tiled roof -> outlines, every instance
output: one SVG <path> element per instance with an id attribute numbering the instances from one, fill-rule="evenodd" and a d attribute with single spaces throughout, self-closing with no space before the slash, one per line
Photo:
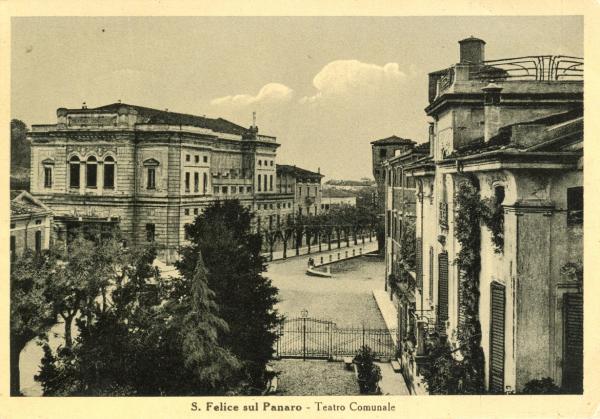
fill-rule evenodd
<path id="1" fill-rule="evenodd" d="M 180 113 L 121 103 L 115 103 L 98 107 L 90 110 L 99 110 L 116 112 L 123 107 L 136 110 L 138 114 L 144 121 L 144 123 L 153 124 L 184 125 L 206 128 L 218 132 L 240 135 L 250 133 L 249 129 L 246 128 L 224 119 L 220 118 L 206 118 L 206 117 Z"/>
<path id="2" fill-rule="evenodd" d="M 42 215 L 50 213 L 49 209 L 42 204 L 38 204 L 39 201 L 37 201 L 27 192 L 19 190 L 11 190 L 11 200 L 10 204 L 11 212 L 11 216 L 26 215 Z"/>
<path id="3" fill-rule="evenodd" d="M 297 177 L 322 178 L 324 175 L 294 166 L 290 165 L 283 165 L 277 164 L 276 169 L 278 174 L 291 174 Z"/>
<path id="4" fill-rule="evenodd" d="M 416 144 L 416 142 L 412 140 L 396 136 L 397 135 L 392 135 L 392 136 L 385 138 L 377 140 L 371 142 L 371 144 L 378 145 L 390 145 L 403 144 L 401 145 L 410 144 Z"/>

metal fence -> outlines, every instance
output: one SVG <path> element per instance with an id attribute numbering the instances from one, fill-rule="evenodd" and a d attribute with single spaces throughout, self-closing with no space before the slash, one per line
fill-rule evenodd
<path id="1" fill-rule="evenodd" d="M 583 59 L 578 57 L 564 56 L 554 56 L 546 55 L 544 56 L 529 56 L 496 60 L 483 61 L 483 65 L 479 70 L 472 73 L 470 78 L 477 79 L 489 79 L 502 80 L 506 79 L 548 81 L 569 80 L 583 80 Z"/>
<path id="2" fill-rule="evenodd" d="M 278 358 L 300 358 L 333 359 L 348 356 L 354 356 L 362 346 L 368 346 L 374 351 L 377 358 L 381 360 L 387 360 L 393 358 L 396 352 L 395 339 L 396 331 L 386 329 L 368 328 L 363 326 L 351 327 L 338 327 L 333 321 L 304 317 L 285 319 L 283 324 L 278 328 L 278 337 L 275 350 Z"/>

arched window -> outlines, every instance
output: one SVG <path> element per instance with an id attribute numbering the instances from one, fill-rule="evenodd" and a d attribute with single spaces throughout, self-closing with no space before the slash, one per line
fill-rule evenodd
<path id="1" fill-rule="evenodd" d="M 273 175 L 270 175 L 269 180 L 270 178 L 269 182 L 270 180 L 270 191 L 273 191 Z"/>
<path id="2" fill-rule="evenodd" d="M 86 162 L 86 188 L 97 188 L 97 161 L 94 156 L 90 156 Z"/>
<path id="3" fill-rule="evenodd" d="M 203 173 L 203 194 L 206 194 L 207 192 L 208 184 L 207 177 L 207 173 Z"/>
<path id="4" fill-rule="evenodd" d="M 76 156 L 72 156 L 69 161 L 69 184 L 70 188 L 80 188 L 80 159 Z"/>
<path id="5" fill-rule="evenodd" d="M 264 188 L 264 192 L 265 191 L 269 190 L 267 188 L 267 175 L 264 175 L 264 186 L 263 184 Z"/>
<path id="6" fill-rule="evenodd" d="M 261 174 L 258 174 L 258 191 L 261 191 Z"/>
<path id="7" fill-rule="evenodd" d="M 111 156 L 107 156 L 104 161 L 103 187 L 106 189 L 114 189 L 115 183 L 115 159 Z"/>

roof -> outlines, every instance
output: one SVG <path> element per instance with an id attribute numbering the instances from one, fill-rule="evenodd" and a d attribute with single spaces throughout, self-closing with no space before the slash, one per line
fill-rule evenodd
<path id="1" fill-rule="evenodd" d="M 11 209 L 11 218 L 15 216 L 32 215 L 38 215 L 38 216 L 50 214 L 51 210 L 44 204 L 26 191 L 22 190 L 10 190 L 11 201 L 10 205 Z"/>
<path id="2" fill-rule="evenodd" d="M 298 167 L 294 165 L 284 165 L 276 164 L 276 170 L 278 174 L 290 174 L 297 178 L 316 178 L 321 179 L 324 175 L 304 169 Z"/>
<path id="3" fill-rule="evenodd" d="M 412 140 L 396 136 L 397 135 L 392 135 L 392 136 L 385 138 L 377 140 L 371 142 L 371 144 L 376 145 L 394 145 L 399 144 L 403 145 L 410 144 L 416 144 L 416 142 Z"/>
<path id="4" fill-rule="evenodd" d="M 577 108 L 572 110 L 551 115 L 544 117 L 518 123 L 509 124 L 500 128 L 497 134 L 490 138 L 488 142 L 485 142 L 483 137 L 479 137 L 469 144 L 463 147 L 457 149 L 450 155 L 446 159 L 475 155 L 496 150 L 539 150 L 544 149 L 550 151 L 560 151 L 565 144 L 570 144 L 582 138 L 583 132 L 583 108 Z M 513 137 L 514 129 L 520 126 L 540 127 L 540 131 L 534 131 L 531 135 L 537 135 L 539 140 L 533 144 L 525 144 L 516 142 Z"/>
<path id="5" fill-rule="evenodd" d="M 184 125 L 210 129 L 217 132 L 241 135 L 250 133 L 250 130 L 227 120 L 220 118 L 209 118 L 188 114 L 173 112 L 151 108 L 121 103 L 115 103 L 107 105 L 88 109 L 93 110 L 117 112 L 120 109 L 125 108 L 137 111 L 138 117 L 142 119 L 144 123 L 153 124 Z"/>
<path id="6" fill-rule="evenodd" d="M 323 188 L 322 191 L 322 197 L 325 198 L 337 198 L 356 197 L 356 194 L 349 191 L 343 189 L 333 188 Z"/>

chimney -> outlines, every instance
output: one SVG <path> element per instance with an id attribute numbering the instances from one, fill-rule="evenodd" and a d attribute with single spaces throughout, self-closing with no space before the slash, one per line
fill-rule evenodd
<path id="1" fill-rule="evenodd" d="M 481 39 L 472 36 L 470 37 L 459 41 L 460 49 L 460 64 L 481 64 L 485 59 L 485 42 Z"/>
<path id="2" fill-rule="evenodd" d="M 500 127 L 500 98 L 502 87 L 492 82 L 482 89 L 484 96 L 484 141 L 487 142 L 496 134 L 497 134 Z"/>

